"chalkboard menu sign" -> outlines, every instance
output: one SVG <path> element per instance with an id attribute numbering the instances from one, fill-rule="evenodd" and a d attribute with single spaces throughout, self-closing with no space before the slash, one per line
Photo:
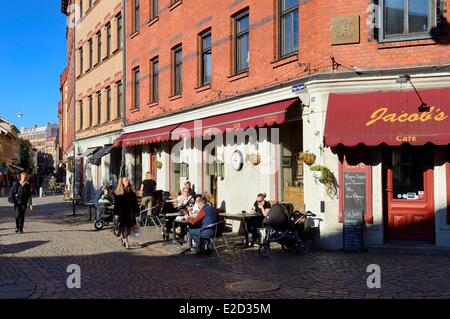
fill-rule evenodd
<path id="1" fill-rule="evenodd" d="M 363 241 L 364 231 L 364 213 L 361 211 L 349 211 L 345 210 L 344 213 L 344 220 L 343 225 L 344 229 L 343 234 L 343 246 L 345 252 L 350 252 L 363 251 L 364 249 Z"/>
<path id="2" fill-rule="evenodd" d="M 362 172 L 344 172 L 344 187 L 343 191 L 344 203 L 344 251 L 362 251 L 364 248 L 363 244 L 364 226 L 364 215 L 366 211 L 366 181 L 367 183 L 366 173 Z"/>

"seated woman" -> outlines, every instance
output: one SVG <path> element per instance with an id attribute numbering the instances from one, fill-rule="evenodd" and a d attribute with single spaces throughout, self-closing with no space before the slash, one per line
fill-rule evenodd
<path id="1" fill-rule="evenodd" d="M 258 228 L 261 228 L 263 224 L 263 220 L 268 216 L 271 206 L 269 202 L 265 200 L 266 194 L 262 193 L 258 194 L 255 202 L 252 208 L 252 212 L 255 212 L 261 216 L 249 218 L 247 224 L 247 231 L 252 235 L 252 240 L 250 245 L 253 246 L 256 242 L 258 234 Z"/>
<path id="2" fill-rule="evenodd" d="M 186 187 L 185 186 L 182 190 L 182 194 L 181 195 L 177 197 L 177 207 L 180 208 L 185 208 L 185 207 L 189 202 L 192 198 L 192 197 L 189 192 L 189 189 Z"/>

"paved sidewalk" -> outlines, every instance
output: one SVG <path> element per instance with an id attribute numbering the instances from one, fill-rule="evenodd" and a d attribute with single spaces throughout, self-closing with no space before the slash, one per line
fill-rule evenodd
<path id="1" fill-rule="evenodd" d="M 161 243 L 161 233 L 152 227 L 142 228 L 143 236 L 132 240 L 133 249 L 129 251 L 124 249 L 110 230 L 95 231 L 92 222 L 87 221 L 87 208 L 77 205 L 77 211 L 81 216 L 69 217 L 72 211 L 70 203 L 64 203 L 61 196 L 35 199 L 36 209 L 27 213 L 24 234 L 16 234 L 12 210 L 5 198 L 0 198 L 0 298 L 209 298 L 387 298 L 450 298 L 450 258 L 446 257 L 376 254 L 347 254 L 339 252 L 313 252 L 305 256 L 285 253 L 279 249 L 275 249 L 269 258 L 258 257 L 257 249 L 235 250 L 233 256 L 225 255 L 221 258 L 210 256 L 180 255 L 181 246 Z M 225 288 L 226 284 L 245 280 L 259 280 L 279 283 L 280 289 L 270 292 L 253 293 L 232 291 Z M 378 264 L 381 268 L 381 289 L 368 289 L 366 282 L 369 273 L 365 271 L 369 264 Z M 71 263 L 81 267 L 81 289 L 68 289 L 66 283 L 69 274 L 66 270 Z"/>

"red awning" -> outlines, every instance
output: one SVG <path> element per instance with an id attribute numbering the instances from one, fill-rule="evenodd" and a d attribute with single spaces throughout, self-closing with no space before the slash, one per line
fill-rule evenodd
<path id="1" fill-rule="evenodd" d="M 196 121 L 192 121 L 149 130 L 123 134 L 114 143 L 114 147 L 123 146 L 128 146 L 140 144 L 147 144 L 170 140 L 175 140 L 189 133 L 191 137 L 210 134 L 214 134 L 214 130 L 219 130 L 222 134 L 229 130 L 245 129 L 251 127 L 256 127 L 271 126 L 276 124 L 280 124 L 286 121 L 286 112 L 288 108 L 298 102 L 299 98 L 295 98 L 239 111 L 206 118 Z"/>
<path id="2" fill-rule="evenodd" d="M 336 146 L 340 144 L 347 146 L 354 146 L 361 143 L 370 146 L 374 146 L 383 143 L 389 145 L 396 146 L 406 143 L 413 145 L 422 145 L 429 142 L 439 145 L 446 145 L 450 143 L 450 88 L 441 89 L 419 90 L 420 96 L 430 109 L 420 112 L 421 101 L 414 91 L 400 92 L 380 92 L 356 94 L 330 94 L 325 128 L 324 141 L 327 146 Z"/>

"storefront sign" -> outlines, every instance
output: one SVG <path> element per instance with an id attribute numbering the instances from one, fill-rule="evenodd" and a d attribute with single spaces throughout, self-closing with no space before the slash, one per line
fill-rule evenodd
<path id="1" fill-rule="evenodd" d="M 346 211 L 355 211 L 362 212 L 366 224 L 373 224 L 372 199 L 372 166 L 363 162 L 370 160 L 370 154 L 359 151 L 349 149 L 345 151 L 349 153 L 352 158 L 349 165 L 346 157 L 340 162 L 339 169 L 339 222 L 343 223 L 344 219 L 344 215 Z"/>
<path id="2" fill-rule="evenodd" d="M 420 89 L 420 95 L 428 107 L 423 108 L 414 90 L 402 91 L 377 92 L 342 94 L 330 93 L 328 104 L 324 136 L 325 145 L 335 147 L 340 144 L 349 147 L 353 147 L 362 144 L 369 146 L 376 146 L 384 143 L 390 146 L 399 146 L 406 142 L 412 145 L 424 145 L 429 142 L 438 145 L 448 145 L 450 141 L 450 88 L 442 89 Z"/>
<path id="3" fill-rule="evenodd" d="M 363 251 L 364 249 L 363 239 L 364 235 L 364 215 L 362 211 L 358 210 L 347 210 L 344 212 L 343 235 L 343 247 L 345 252 L 356 252 Z"/>
<path id="4" fill-rule="evenodd" d="M 395 112 L 390 112 L 387 107 L 380 108 L 376 110 L 371 114 L 370 119 L 365 125 L 368 126 L 372 125 L 380 121 L 393 123 L 400 122 L 400 123 L 407 122 L 426 122 L 428 121 L 441 122 L 448 118 L 447 114 L 439 108 L 432 106 L 429 111 L 420 113 L 418 112 L 412 113 L 402 112 L 400 115 Z"/>

